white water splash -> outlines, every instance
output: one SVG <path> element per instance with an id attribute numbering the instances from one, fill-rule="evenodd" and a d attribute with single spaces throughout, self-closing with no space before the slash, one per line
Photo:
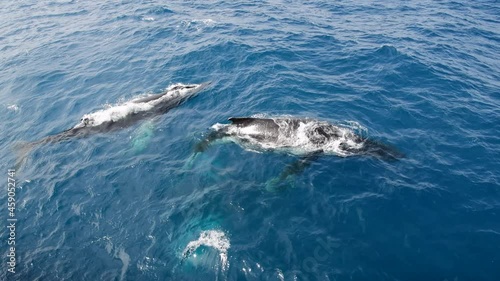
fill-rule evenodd
<path id="1" fill-rule="evenodd" d="M 277 268 L 276 271 L 276 272 L 280 281 L 284 281 L 285 279 L 284 280 L 284 275 L 281 269 Z"/>
<path id="2" fill-rule="evenodd" d="M 198 239 L 194 241 L 189 242 L 181 255 L 185 258 L 189 256 L 193 253 L 201 246 L 211 247 L 215 249 L 219 252 L 219 255 L 222 266 L 223 269 L 227 268 L 227 252 L 230 247 L 230 242 L 225 233 L 219 230 L 210 230 L 206 231 L 202 231 Z"/>
<path id="3" fill-rule="evenodd" d="M 360 150 L 363 146 L 363 142 L 355 131 L 362 131 L 367 129 L 357 123 L 349 122 L 344 125 L 335 125 L 322 121 L 311 119 L 297 119 L 280 117 L 270 118 L 277 124 L 279 128 L 275 136 L 270 136 L 275 132 L 267 132 L 257 125 L 245 126 L 240 127 L 230 124 L 216 124 L 211 127 L 215 130 L 220 130 L 227 129 L 228 135 L 236 137 L 233 140 L 245 148 L 251 150 L 259 149 L 264 150 L 283 150 L 293 154 L 300 155 L 312 153 L 319 151 L 328 154 L 332 154 L 344 157 L 355 154 L 351 151 Z M 327 138 L 319 132 L 326 132 L 338 135 L 338 137 Z M 292 123 L 298 120 L 299 122 L 298 127 Z"/>
<path id="4" fill-rule="evenodd" d="M 7 107 L 7 109 L 11 110 L 16 112 L 19 111 L 19 107 L 15 104 L 9 104 Z"/>
<path id="5" fill-rule="evenodd" d="M 134 114 L 149 111 L 161 103 L 166 101 L 184 97 L 197 90 L 202 85 L 186 85 L 178 83 L 168 87 L 163 94 L 157 95 L 151 95 L 138 97 L 129 101 L 116 105 L 106 105 L 105 109 L 92 113 L 84 115 L 81 120 L 74 128 L 77 128 L 87 126 L 98 126 L 107 122 L 115 122 Z M 148 96 L 158 96 L 158 98 L 147 101 Z M 187 86 L 195 86 L 195 88 L 184 88 Z M 146 100 L 143 102 L 140 100 Z"/>

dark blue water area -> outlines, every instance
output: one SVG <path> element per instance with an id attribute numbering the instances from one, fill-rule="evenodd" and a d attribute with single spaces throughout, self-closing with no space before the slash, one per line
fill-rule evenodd
<path id="1" fill-rule="evenodd" d="M 22 1 L 2 1 L 0 12 L 0 171 L 4 178 L 1 191 L 1 280 L 500 280 L 500 6 L 498 1 L 428 1 L 400 2 L 370 1 L 255 1 L 247 3 L 238 1 Z M 370 138 L 393 145 L 406 155 L 398 161 L 386 162 L 373 157 L 320 155 L 304 171 L 281 183 L 279 189 L 269 190 L 265 184 L 298 158 L 290 154 L 248 151 L 234 143 L 215 143 L 187 169 L 185 165 L 195 145 L 207 135 L 211 126 L 233 116 L 253 115 L 312 117 L 329 122 L 357 122 Z M 75 125 L 82 116 L 148 93 L 158 93 L 174 83 L 199 83 L 211 80 L 212 86 L 170 112 L 109 133 L 33 147 L 16 172 L 15 274 L 7 271 L 9 248 L 7 170 L 15 167 L 22 144 L 56 134 Z"/>

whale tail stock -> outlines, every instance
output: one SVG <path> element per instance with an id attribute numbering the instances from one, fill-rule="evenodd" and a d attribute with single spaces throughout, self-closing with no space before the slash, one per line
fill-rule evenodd
<path id="1" fill-rule="evenodd" d="M 69 129 L 67 130 L 55 135 L 51 135 L 36 141 L 31 142 L 23 141 L 19 141 L 15 143 L 13 149 L 16 156 L 16 163 L 15 165 L 16 169 L 20 168 L 24 163 L 29 154 L 36 146 L 43 145 L 49 143 L 54 143 L 69 140 L 73 136 L 78 136 L 78 130 Z"/>
<path id="2" fill-rule="evenodd" d="M 15 169 L 18 171 L 25 162 L 29 154 L 32 150 L 38 143 L 36 142 L 28 142 L 20 141 L 22 142 L 17 142 L 14 146 L 14 151 L 16 159 L 15 162 Z"/>
<path id="3" fill-rule="evenodd" d="M 37 141 L 30 142 L 26 141 L 19 141 L 15 143 L 13 148 L 16 158 L 15 166 L 16 170 L 20 169 L 21 167 L 25 162 L 28 156 L 31 152 L 36 146 L 50 142 L 52 142 L 52 138 L 48 137 L 45 138 Z"/>

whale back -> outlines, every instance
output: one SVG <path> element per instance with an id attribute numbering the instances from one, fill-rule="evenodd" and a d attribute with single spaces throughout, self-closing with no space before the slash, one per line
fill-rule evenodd
<path id="1" fill-rule="evenodd" d="M 228 119 L 232 123 L 228 129 L 228 134 L 233 135 L 244 138 L 250 138 L 259 141 L 276 141 L 279 135 L 280 129 L 279 125 L 272 119 L 261 118 L 243 117 L 233 117 Z M 232 128 L 236 130 L 230 129 Z"/>
<path id="2" fill-rule="evenodd" d="M 170 87 L 166 89 L 163 93 L 151 95 L 133 100 L 132 103 L 148 103 L 157 100 L 161 99 L 165 96 L 169 95 L 169 100 L 166 101 L 178 99 L 187 98 L 199 91 L 196 91 L 197 88 L 202 89 L 204 85 L 203 84 L 197 85 L 193 84 L 189 85 L 183 85 L 179 84 Z"/>
<path id="3" fill-rule="evenodd" d="M 257 118 L 247 117 L 232 117 L 228 119 L 233 124 L 242 127 L 246 126 L 250 126 L 260 124 L 267 124 L 274 123 L 274 120 L 270 119 Z"/>
<path id="4" fill-rule="evenodd" d="M 274 150 L 283 150 L 288 151 L 293 154 L 308 154 L 320 151 L 326 154 L 334 154 L 343 157 L 355 155 L 370 155 L 386 161 L 394 161 L 405 156 L 396 149 L 390 145 L 363 137 L 349 127 L 340 125 L 333 124 L 323 121 L 305 118 L 265 118 L 243 117 L 233 117 L 228 119 L 232 123 L 227 126 L 222 126 L 220 132 L 227 136 L 232 136 L 239 144 L 249 145 L 251 149 Z"/>

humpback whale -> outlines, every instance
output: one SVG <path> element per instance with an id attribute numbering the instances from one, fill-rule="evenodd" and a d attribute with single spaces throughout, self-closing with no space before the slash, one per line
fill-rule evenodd
<path id="1" fill-rule="evenodd" d="M 143 119 L 162 114 L 179 105 L 202 90 L 207 87 L 210 83 L 203 83 L 201 84 L 174 84 L 167 88 L 164 92 L 136 98 L 126 102 L 104 109 L 91 113 L 85 114 L 75 126 L 57 134 L 48 136 L 37 141 L 31 142 L 21 145 L 20 150 L 21 157 L 25 156 L 33 146 L 49 143 L 54 143 L 68 140 L 74 138 L 83 137 L 102 132 L 106 132 L 127 127 Z"/>
<path id="2" fill-rule="evenodd" d="M 361 155 L 369 155 L 385 161 L 394 161 L 404 157 L 402 153 L 392 146 L 363 136 L 348 126 L 338 125 L 315 119 L 291 117 L 271 117 L 267 118 L 251 117 L 229 117 L 230 124 L 215 124 L 206 138 L 196 144 L 193 154 L 187 162 L 192 163 L 196 156 L 208 149 L 216 140 L 226 140 L 233 142 L 246 149 L 261 152 L 267 151 L 278 152 L 299 156 L 298 160 L 287 166 L 280 176 L 274 179 L 275 184 L 292 176 L 299 173 L 311 164 L 312 160 L 322 155 L 334 155 L 342 157 Z"/>

